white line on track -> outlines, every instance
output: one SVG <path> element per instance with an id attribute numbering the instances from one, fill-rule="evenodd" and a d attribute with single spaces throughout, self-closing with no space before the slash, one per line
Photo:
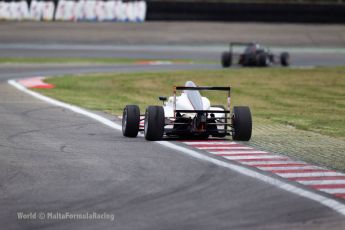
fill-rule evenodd
<path id="1" fill-rule="evenodd" d="M 183 147 L 167 141 L 159 141 L 154 143 L 156 143 L 161 145 L 175 150 L 200 160 L 215 164 L 224 167 L 242 174 L 262 181 L 284 190 L 301 196 L 315 201 L 328 207 L 332 209 L 345 216 L 345 205 L 337 200 L 333 199 L 327 197 L 309 190 L 305 190 L 294 185 L 269 176 L 258 172 L 249 168 L 227 162 L 208 156 L 204 155 L 199 152 Z M 28 94 L 36 98 L 44 101 L 53 105 L 65 108 L 70 110 L 76 113 L 86 116 L 99 122 L 109 127 L 120 131 L 122 127 L 108 119 L 96 114 L 90 112 L 76 106 L 61 102 L 51 98 L 44 96 L 40 94 L 27 89 L 19 84 L 14 80 L 9 80 L 8 83 L 13 86 L 19 90 Z"/>

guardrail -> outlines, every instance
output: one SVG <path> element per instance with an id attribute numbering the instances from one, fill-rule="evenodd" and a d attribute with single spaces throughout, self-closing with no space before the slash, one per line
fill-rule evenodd
<path id="1" fill-rule="evenodd" d="M 57 3 L 53 1 L 37 1 L 33 0 L 29 5 L 27 1 L 10 2 L 0 1 L 0 20 L 25 20 L 48 21 L 54 20 L 67 21 L 109 21 L 132 22 L 145 22 L 147 9 L 145 1 L 126 2 L 118 1 L 97 1 L 87 0 L 73 1 L 59 0 Z"/>

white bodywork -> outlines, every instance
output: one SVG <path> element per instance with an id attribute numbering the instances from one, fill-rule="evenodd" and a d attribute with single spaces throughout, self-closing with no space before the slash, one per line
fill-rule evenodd
<path id="1" fill-rule="evenodd" d="M 201 96 L 200 92 L 196 90 L 183 90 L 183 91 L 180 96 L 176 96 L 176 110 L 205 110 L 224 111 L 224 109 L 217 107 L 211 107 L 210 101 L 208 98 Z M 168 98 L 168 99 L 164 106 L 163 106 L 165 114 L 165 117 L 170 118 L 174 117 L 174 97 L 172 96 Z M 187 87 L 196 87 L 196 85 L 191 81 L 187 81 L 185 85 Z M 186 117 L 194 117 L 196 113 L 184 113 L 183 115 Z M 215 118 L 223 117 L 226 115 L 224 113 L 215 113 Z"/>

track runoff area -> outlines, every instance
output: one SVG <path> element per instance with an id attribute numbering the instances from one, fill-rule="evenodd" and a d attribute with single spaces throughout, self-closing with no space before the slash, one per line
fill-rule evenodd
<path id="1" fill-rule="evenodd" d="M 244 144 L 230 141 L 228 140 L 210 139 L 208 140 L 190 140 L 171 142 L 173 141 L 158 141 L 156 143 L 201 160 L 209 162 L 257 179 L 298 195 L 315 201 L 331 208 L 345 216 L 345 174 L 289 158 L 289 157 L 255 149 Z M 118 131 L 122 129 L 121 125 L 101 116 L 78 107 L 55 100 L 32 91 L 28 88 L 51 88 L 55 86 L 43 82 L 44 77 L 36 77 L 19 80 L 9 80 L 8 83 L 19 90 L 53 105 L 65 108 L 88 117 Z"/>

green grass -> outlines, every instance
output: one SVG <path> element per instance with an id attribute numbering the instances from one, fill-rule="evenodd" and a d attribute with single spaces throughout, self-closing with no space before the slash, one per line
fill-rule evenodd
<path id="1" fill-rule="evenodd" d="M 0 57 L 0 64 L 14 63 L 15 64 L 48 64 L 55 63 L 60 64 L 58 63 L 64 64 L 68 63 L 75 64 L 86 64 L 90 63 L 101 64 L 128 64 L 135 63 L 139 61 L 144 61 L 141 59 L 119 58 L 78 58 L 64 57 L 58 58 L 54 57 L 50 58 L 49 57 L 39 58 L 35 58 L 29 57 L 31 58 L 21 57 Z M 176 59 L 172 60 L 158 60 L 161 61 L 165 61 L 186 62 L 191 62 L 191 60 L 183 59 Z M 156 60 L 150 59 L 145 59 L 145 61 L 154 61 Z"/>
<path id="2" fill-rule="evenodd" d="M 103 111 L 114 114 L 121 114 L 123 107 L 127 104 L 139 104 L 142 111 L 148 105 L 160 104 L 156 97 L 163 95 L 168 96 L 172 95 L 172 85 L 182 85 L 189 79 L 199 85 L 218 86 L 233 86 L 232 99 L 232 105 L 247 105 L 251 107 L 255 122 L 261 122 L 287 124 L 294 126 L 300 129 L 313 131 L 342 139 L 345 139 L 345 67 L 336 67 L 334 68 L 297 69 L 283 68 L 244 68 L 225 70 L 164 72 L 144 73 L 109 74 L 95 74 L 76 77 L 69 76 L 47 79 L 47 82 L 55 84 L 56 88 L 47 90 L 37 89 L 41 93 L 85 108 Z M 226 98 L 224 93 L 220 94 L 207 94 L 213 104 L 226 104 Z"/>

